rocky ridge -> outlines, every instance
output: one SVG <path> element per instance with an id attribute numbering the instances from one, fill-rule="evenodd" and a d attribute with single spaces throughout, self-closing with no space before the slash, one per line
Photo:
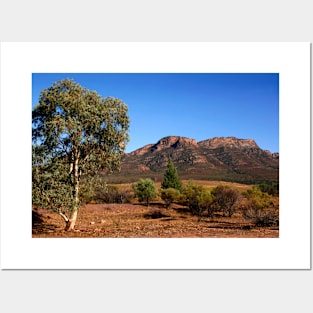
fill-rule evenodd
<path id="1" fill-rule="evenodd" d="M 242 182 L 267 181 L 274 180 L 278 181 L 279 167 L 279 153 L 272 153 L 266 150 L 262 150 L 253 139 L 241 139 L 234 137 L 216 137 L 198 142 L 194 139 L 178 136 L 168 136 L 161 139 L 156 143 L 147 145 L 123 156 L 121 161 L 121 172 L 111 177 L 111 181 L 129 181 L 133 181 L 141 177 L 149 177 L 159 180 L 162 176 L 167 166 L 169 157 L 173 160 L 174 164 L 177 169 L 180 176 L 183 179 L 228 180 Z"/>

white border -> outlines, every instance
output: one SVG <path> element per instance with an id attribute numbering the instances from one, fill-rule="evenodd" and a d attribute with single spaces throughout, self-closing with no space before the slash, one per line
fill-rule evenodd
<path id="1" fill-rule="evenodd" d="M 1 43 L 1 268 L 6 269 L 310 269 L 310 43 Z M 271 72 L 280 73 L 280 238 L 272 239 L 103 239 L 35 239 L 31 238 L 31 144 L 31 76 L 33 72 L 205 72 Z"/>

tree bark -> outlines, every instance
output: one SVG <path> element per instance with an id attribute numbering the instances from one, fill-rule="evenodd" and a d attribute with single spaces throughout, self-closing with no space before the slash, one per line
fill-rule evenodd
<path id="1" fill-rule="evenodd" d="M 72 211 L 68 221 L 67 221 L 65 230 L 68 231 L 72 231 L 74 230 L 77 218 L 79 206 L 79 154 L 75 148 L 73 152 L 74 157 L 73 168 L 72 175 L 73 173 L 74 191 L 74 207 Z"/>
<path id="2" fill-rule="evenodd" d="M 58 212 L 59 215 L 63 218 L 66 223 L 70 220 L 69 219 L 66 214 L 62 212 Z"/>
<path id="3" fill-rule="evenodd" d="M 65 230 L 68 231 L 73 231 L 76 223 L 78 212 L 78 208 L 75 208 L 71 214 L 71 215 L 66 224 L 66 226 Z"/>

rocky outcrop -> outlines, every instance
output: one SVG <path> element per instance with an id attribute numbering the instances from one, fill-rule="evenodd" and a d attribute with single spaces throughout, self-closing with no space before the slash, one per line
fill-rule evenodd
<path id="1" fill-rule="evenodd" d="M 145 146 L 130 153 L 130 155 L 142 155 L 149 152 L 160 151 L 167 148 L 189 147 L 193 146 L 197 146 L 197 144 L 196 140 L 178 136 L 169 136 L 161 139 L 155 144 L 149 144 Z"/>
<path id="2" fill-rule="evenodd" d="M 122 171 L 114 176 L 125 179 L 128 177 L 130 181 L 139 177 L 153 177 L 157 179 L 162 176 L 167 166 L 170 157 L 173 161 L 181 178 L 190 179 L 212 179 L 242 181 L 240 182 L 249 181 L 278 180 L 279 162 L 279 154 L 264 150 L 259 147 L 253 139 L 241 139 L 234 137 L 217 137 L 198 142 L 196 140 L 179 136 L 168 136 L 161 139 L 156 144 L 149 144 L 137 150 L 123 156 L 121 165 Z"/>
<path id="3" fill-rule="evenodd" d="M 206 140 L 199 142 L 199 145 L 205 147 L 212 149 L 214 149 L 227 146 L 237 148 L 259 148 L 255 141 L 251 139 L 239 139 L 235 137 L 214 137 L 214 138 Z"/>
<path id="4" fill-rule="evenodd" d="M 150 151 L 150 149 L 153 145 L 154 144 L 149 144 L 130 153 L 129 155 L 138 156 L 142 155 Z"/>

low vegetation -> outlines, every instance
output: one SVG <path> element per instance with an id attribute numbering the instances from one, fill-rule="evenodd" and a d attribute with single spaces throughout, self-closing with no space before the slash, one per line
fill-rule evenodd
<path id="1" fill-rule="evenodd" d="M 133 199 L 133 195 L 130 190 L 119 188 L 116 186 L 109 185 L 106 190 L 102 192 L 98 190 L 93 198 L 94 199 L 88 203 L 115 203 L 120 204 L 131 203 L 132 199 Z"/>
<path id="2" fill-rule="evenodd" d="M 148 207 L 149 203 L 156 198 L 157 194 L 157 189 L 154 182 L 150 179 L 140 179 L 137 183 L 133 185 L 134 194 L 138 199 L 140 203 L 141 203 L 145 202 Z"/>
<path id="3" fill-rule="evenodd" d="M 90 201 L 91 204 L 84 205 L 81 210 L 81 218 L 77 225 L 77 229 L 74 233 L 65 232 L 62 226 L 62 221 L 43 209 L 36 209 L 33 213 L 36 222 L 33 226 L 33 237 L 90 237 L 157 238 L 184 237 L 188 238 L 203 237 L 238 238 L 279 237 L 279 198 L 262 191 L 260 187 L 221 182 L 195 181 L 182 181 L 182 193 L 174 188 L 162 188 L 162 183 L 150 180 L 146 184 L 142 181 L 135 184 L 110 185 Z M 147 200 L 144 196 L 137 198 L 139 192 L 143 186 L 150 186 L 153 191 L 153 197 Z M 222 199 L 224 194 L 227 199 Z"/>
<path id="4" fill-rule="evenodd" d="M 181 195 L 180 191 L 174 188 L 168 188 L 164 189 L 161 189 L 160 192 L 161 199 L 163 200 L 167 208 L 173 203 L 180 200 L 181 196 Z"/>
<path id="5" fill-rule="evenodd" d="M 278 210 L 274 210 L 275 206 L 273 201 L 273 197 L 267 193 L 263 192 L 259 187 L 255 187 L 248 190 L 243 194 L 246 199 L 245 203 L 242 209 L 243 217 L 251 221 L 254 225 L 259 226 L 279 226 L 279 221 Z"/>

